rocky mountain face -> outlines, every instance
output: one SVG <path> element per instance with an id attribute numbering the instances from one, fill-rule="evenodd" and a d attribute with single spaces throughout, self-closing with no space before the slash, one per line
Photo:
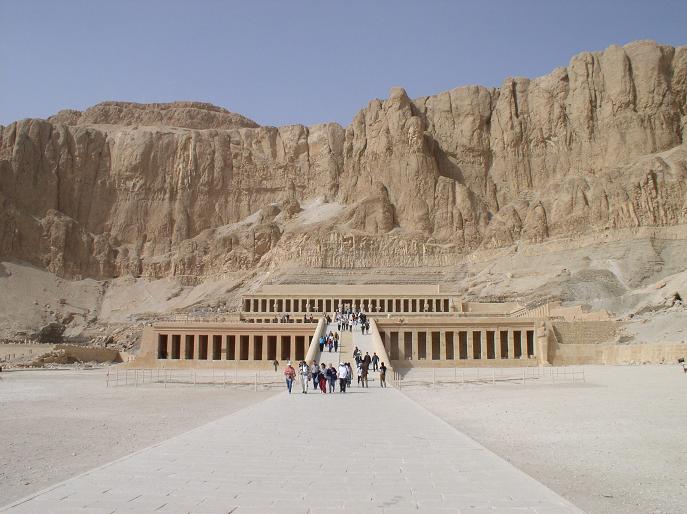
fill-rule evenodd
<path id="1" fill-rule="evenodd" d="M 508 78 L 500 88 L 462 87 L 435 96 L 410 99 L 403 89 L 393 89 L 388 99 L 371 101 L 346 128 L 333 123 L 313 126 L 262 127 L 247 118 L 207 104 L 184 102 L 162 104 L 102 103 L 83 112 L 63 111 L 47 120 L 28 119 L 0 128 L 0 258 L 26 261 L 64 277 L 110 278 L 122 276 L 206 278 L 218 273 L 289 264 L 336 267 L 449 265 L 474 251 L 638 227 L 669 227 L 687 222 L 687 46 L 675 48 L 644 41 L 575 56 L 568 65 L 538 79 Z"/>

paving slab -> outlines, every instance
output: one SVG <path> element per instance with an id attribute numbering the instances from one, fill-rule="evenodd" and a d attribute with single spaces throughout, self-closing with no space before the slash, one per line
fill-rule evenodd
<path id="1" fill-rule="evenodd" d="M 319 394 L 283 393 L 191 431 L 78 476 L 0 509 L 9 513 L 79 512 L 106 513 L 135 512 L 191 513 L 268 513 L 373 512 L 377 513 L 440 512 L 566 513 L 581 512 L 575 506 L 392 388 L 383 389 L 372 383 L 368 389 L 357 388 L 354 383 L 349 394 Z M 355 332 L 345 337 L 344 356 L 357 343 L 364 353 L 368 338 Z"/>

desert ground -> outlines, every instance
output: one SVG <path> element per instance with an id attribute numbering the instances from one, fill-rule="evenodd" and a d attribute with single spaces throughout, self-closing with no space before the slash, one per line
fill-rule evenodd
<path id="1" fill-rule="evenodd" d="M 405 393 L 444 420 L 588 512 L 599 513 L 684 513 L 687 494 L 687 452 L 685 394 L 687 390 L 687 375 L 676 365 L 659 366 L 585 366 L 585 384 L 551 384 L 544 381 L 532 385 L 504 384 L 423 386 L 403 387 Z"/>
<path id="2" fill-rule="evenodd" d="M 0 372 L 0 439 L 3 443 L 0 453 L 0 506 L 78 474 L 212 421 L 275 394 L 276 390 L 257 391 L 217 387 L 170 385 L 166 388 L 156 384 L 143 387 L 122 386 L 106 388 L 105 369 L 88 370 L 36 370 Z"/>
<path id="3" fill-rule="evenodd" d="M 672 513 L 684 511 L 682 502 L 687 492 L 687 477 L 685 473 L 687 412 L 684 408 L 684 392 L 687 385 L 687 375 L 677 366 L 585 366 L 586 383 L 551 384 L 541 380 L 522 385 L 517 383 L 420 386 L 403 387 L 404 394 L 588 512 L 599 513 L 653 512 Z M 0 455 L 0 506 L 47 486 L 212 421 L 281 391 L 277 389 L 256 392 L 248 388 L 205 386 L 147 384 L 139 387 L 105 387 L 105 369 L 89 370 L 38 370 L 1 373 L 0 390 L 3 420 L 0 427 L 4 450 Z"/>

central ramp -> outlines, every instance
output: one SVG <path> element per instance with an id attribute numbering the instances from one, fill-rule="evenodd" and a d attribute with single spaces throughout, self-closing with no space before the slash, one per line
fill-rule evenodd
<path id="1" fill-rule="evenodd" d="M 478 512 L 571 513 L 580 511 L 561 497 L 416 404 L 394 389 L 352 387 L 347 394 L 278 394 L 268 400 L 57 485 L 0 510 L 11 513 L 62 512 L 254 513 L 359 512 L 392 513 L 425 512 Z M 347 344 L 344 355 L 352 350 Z"/>

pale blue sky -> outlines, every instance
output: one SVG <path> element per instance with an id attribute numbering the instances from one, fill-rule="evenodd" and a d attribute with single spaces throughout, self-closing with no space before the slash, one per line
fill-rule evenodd
<path id="1" fill-rule="evenodd" d="M 82 109 L 104 100 L 151 102 L 190 100 L 211 102 L 247 116 L 264 125 L 336 121 L 344 125 L 372 98 L 385 98 L 391 86 L 402 85 L 412 97 L 430 95 L 465 84 L 499 85 L 506 76 L 539 76 L 567 63 L 573 54 L 646 38 L 673 45 L 687 44 L 687 1 L 600 0 L 596 1 L 520 0 L 458 1 L 248 0 L 240 1 L 112 0 L 66 0 L 62 1 L 0 0 L 0 125 L 25 117 L 46 117 L 64 108 Z"/>

